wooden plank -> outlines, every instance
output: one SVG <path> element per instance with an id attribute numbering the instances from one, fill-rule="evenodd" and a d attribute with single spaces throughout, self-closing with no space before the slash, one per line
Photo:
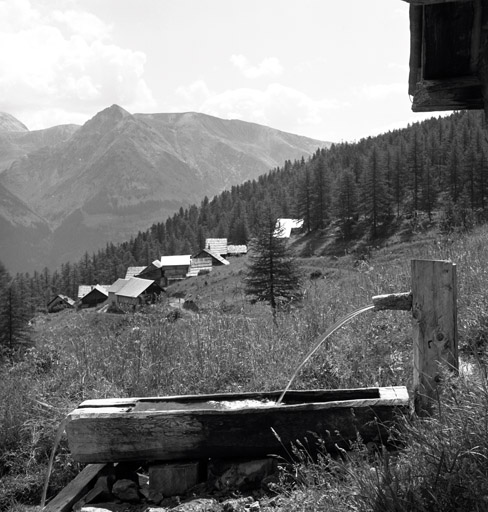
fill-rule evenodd
<path id="1" fill-rule="evenodd" d="M 212 457 L 260 457 L 272 454 L 283 455 L 286 447 L 300 439 L 304 442 L 315 443 L 314 432 L 323 437 L 327 447 L 334 449 L 336 443 L 345 446 L 360 434 L 365 441 L 387 441 L 387 426 L 393 422 L 397 411 L 408 412 L 408 394 L 405 387 L 392 388 L 376 388 L 355 390 L 357 396 L 345 392 L 341 400 L 304 403 L 294 401 L 301 392 L 290 392 L 285 397 L 286 404 L 277 406 L 275 402 L 257 407 L 252 406 L 226 409 L 204 408 L 200 397 L 193 397 L 194 407 L 187 396 L 189 408 L 176 411 L 172 406 L 168 409 L 164 400 L 158 401 L 162 408 L 135 410 L 122 414 L 115 407 L 113 414 L 105 407 L 101 413 L 97 408 L 81 408 L 70 413 L 66 427 L 70 449 L 75 460 L 82 462 L 102 462 L 140 460 L 159 460 L 164 461 Z M 320 396 L 325 400 L 333 395 L 321 390 L 316 393 L 309 391 L 312 400 Z M 273 394 L 253 394 L 256 396 L 278 398 L 280 391 Z M 232 396 L 246 399 L 252 394 L 241 394 Z M 145 407 L 152 403 L 141 400 Z M 172 396 L 173 403 L 179 403 Z M 153 399 L 152 405 L 159 403 Z"/>
<path id="2" fill-rule="evenodd" d="M 72 506 L 84 496 L 93 486 L 100 475 L 107 465 L 105 464 L 89 464 L 54 498 L 44 507 L 43 512 L 67 512 L 71 510 Z"/>
<path id="3" fill-rule="evenodd" d="M 441 374 L 441 366 L 445 365 L 454 370 L 458 370 L 457 329 L 457 317 L 456 302 L 457 298 L 456 281 L 456 266 L 449 261 L 429 260 L 412 260 L 412 284 L 413 304 L 412 315 L 414 362 L 414 376 L 413 380 L 415 409 L 420 414 L 428 413 L 437 399 L 440 385 L 442 381 Z"/>

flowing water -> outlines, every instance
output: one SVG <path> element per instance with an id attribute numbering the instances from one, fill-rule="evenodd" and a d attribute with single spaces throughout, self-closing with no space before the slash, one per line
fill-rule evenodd
<path id="1" fill-rule="evenodd" d="M 284 396 L 290 387 L 292 383 L 301 369 L 315 353 L 327 339 L 330 336 L 337 330 L 345 324 L 360 314 L 374 308 L 374 305 L 368 305 L 357 309 L 342 317 L 328 329 L 318 342 L 313 348 L 306 356 L 303 361 L 299 364 L 277 402 L 277 405 L 281 404 Z"/>

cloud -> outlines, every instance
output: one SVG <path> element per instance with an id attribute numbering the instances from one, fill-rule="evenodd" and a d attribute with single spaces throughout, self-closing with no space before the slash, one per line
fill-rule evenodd
<path id="1" fill-rule="evenodd" d="M 108 105 L 117 103 L 132 111 L 147 109 L 155 104 L 153 97 L 144 79 L 145 53 L 119 47 L 112 41 L 112 28 L 94 15 L 75 8 L 73 3 L 69 9 L 45 9 L 45 2 L 37 4 L 32 0 L 0 0 L 0 109 L 17 116 L 31 128 L 50 126 L 54 124 L 38 125 L 50 113 L 56 113 L 55 118 L 64 117 L 61 113 L 71 111 L 76 118 L 81 113 L 92 115 Z"/>
<path id="2" fill-rule="evenodd" d="M 366 84 L 359 87 L 352 89 L 355 96 L 362 98 L 373 100 L 384 98 L 388 96 L 395 95 L 405 95 L 407 92 L 407 86 L 403 83 L 391 83 L 387 84 Z"/>
<path id="3" fill-rule="evenodd" d="M 232 55 L 230 60 L 234 66 L 238 68 L 245 77 L 252 79 L 264 76 L 274 76 L 279 75 L 283 72 L 283 68 L 279 60 L 274 57 L 265 58 L 258 66 L 252 66 L 244 55 L 240 54 L 238 55 Z"/>
<path id="4" fill-rule="evenodd" d="M 293 133 L 312 133 L 314 128 L 320 126 L 330 111 L 335 110 L 344 105 L 335 100 L 322 99 L 318 100 L 311 98 L 301 91 L 276 83 L 271 84 L 264 89 L 245 88 L 231 89 L 218 93 L 211 91 L 202 79 L 186 87 L 180 87 L 177 91 L 178 98 L 184 102 L 184 106 L 179 103 L 173 106 L 173 111 L 193 110 L 228 119 L 238 119 L 274 127 Z"/>

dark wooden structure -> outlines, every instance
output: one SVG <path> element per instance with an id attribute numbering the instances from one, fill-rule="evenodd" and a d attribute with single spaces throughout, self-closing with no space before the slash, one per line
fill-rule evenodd
<path id="1" fill-rule="evenodd" d="M 57 312 L 66 309 L 71 309 L 75 307 L 76 302 L 72 299 L 66 295 L 58 294 L 49 301 L 47 305 L 47 309 L 49 313 Z"/>
<path id="2" fill-rule="evenodd" d="M 406 0 L 410 5 L 410 33 L 411 37 L 410 60 L 409 93 L 413 98 L 412 110 L 417 112 L 466 109 L 481 109 L 488 110 L 488 2 L 483 0 Z"/>
<path id="3" fill-rule="evenodd" d="M 81 308 L 86 308 L 95 307 L 101 304 L 107 300 L 109 295 L 108 296 L 107 286 L 100 285 L 96 285 L 90 288 L 92 289 L 78 301 Z"/>
<path id="4" fill-rule="evenodd" d="M 88 400 L 69 414 L 66 429 L 71 452 L 75 460 L 85 463 L 100 462 L 155 460 L 166 461 L 215 457 L 262 457 L 271 454 L 285 454 L 298 439 L 312 450 L 319 435 L 328 449 L 335 449 L 337 445 L 347 447 L 360 435 L 365 443 L 371 442 L 387 444 L 388 438 L 388 427 L 392 425 L 398 413 L 408 414 L 409 398 L 405 387 L 334 390 L 288 391 L 282 404 L 276 405 L 280 392 L 114 399 Z"/>

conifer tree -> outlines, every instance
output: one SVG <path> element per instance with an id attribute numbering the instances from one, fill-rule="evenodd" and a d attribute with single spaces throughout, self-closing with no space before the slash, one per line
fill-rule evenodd
<path id="1" fill-rule="evenodd" d="M 260 217 L 260 221 L 254 237 L 250 243 L 250 260 L 245 277 L 245 293 L 255 300 L 268 303 L 271 307 L 275 316 L 278 306 L 298 298 L 300 293 L 300 275 L 299 268 L 287 244 L 287 239 L 282 237 L 282 230 L 276 230 L 276 224 L 277 216 L 273 214 L 271 207 L 266 207 Z"/>
<path id="2" fill-rule="evenodd" d="M 384 173 L 384 169 L 380 152 L 377 146 L 374 144 L 366 163 L 363 175 L 363 186 L 362 190 L 363 196 L 363 206 L 365 215 L 369 218 L 371 225 L 371 233 L 373 238 L 377 236 L 379 224 L 390 215 L 390 211 L 391 205 L 385 180 Z"/>
<path id="3" fill-rule="evenodd" d="M 352 234 L 352 228 L 358 213 L 358 194 L 354 174 L 349 170 L 345 170 L 339 177 L 336 182 L 334 190 L 333 210 L 340 223 L 343 234 L 345 238 L 350 238 Z"/>

